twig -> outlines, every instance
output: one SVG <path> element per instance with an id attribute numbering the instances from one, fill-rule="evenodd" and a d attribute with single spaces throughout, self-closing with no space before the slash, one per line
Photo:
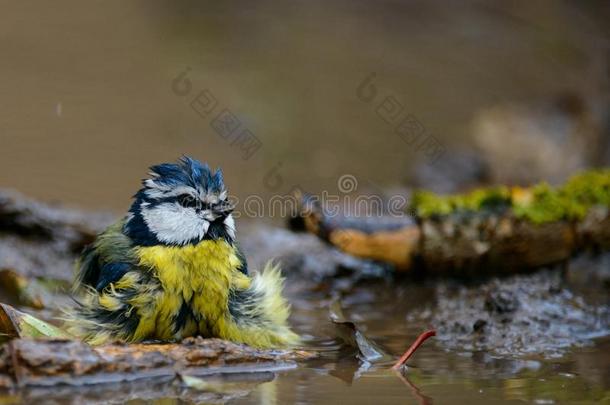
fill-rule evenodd
<path id="1" fill-rule="evenodd" d="M 428 330 L 430 331 L 423 332 L 408 349 L 402 356 L 394 365 L 392 368 L 393 370 L 397 370 L 405 364 L 408 360 L 424 341 L 431 337 L 436 335 L 436 330 Z"/>

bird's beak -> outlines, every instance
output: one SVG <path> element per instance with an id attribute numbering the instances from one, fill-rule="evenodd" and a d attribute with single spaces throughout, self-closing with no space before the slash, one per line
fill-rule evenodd
<path id="1" fill-rule="evenodd" d="M 217 217 L 223 219 L 230 215 L 234 210 L 236 206 L 229 204 L 224 204 L 215 211 L 215 213 Z"/>
<path id="2" fill-rule="evenodd" d="M 231 208 L 223 211 L 222 216 L 224 218 L 228 217 L 234 210 L 234 207 Z"/>

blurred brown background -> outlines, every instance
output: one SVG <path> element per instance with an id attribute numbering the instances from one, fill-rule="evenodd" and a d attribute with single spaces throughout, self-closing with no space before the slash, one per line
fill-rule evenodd
<path id="1" fill-rule="evenodd" d="M 230 190 L 239 196 L 256 193 L 286 192 L 295 184 L 311 190 L 336 189 L 336 179 L 346 172 L 382 188 L 402 183 L 426 157 L 402 140 L 376 113 L 374 107 L 357 99 L 356 87 L 373 71 L 380 95 L 393 96 L 447 148 L 442 159 L 451 159 L 457 151 L 476 146 L 473 121 L 482 110 L 514 102 L 529 112 L 528 105 L 553 104 L 554 100 L 579 100 L 558 111 L 581 117 L 585 113 L 596 139 L 584 147 L 598 150 L 607 114 L 608 47 L 610 11 L 607 2 L 514 1 L 506 2 L 468 1 L 459 6 L 445 1 L 343 1 L 238 1 L 216 2 L 190 1 L 115 1 L 3 2 L 0 20 L 0 187 L 12 187 L 34 197 L 88 207 L 123 211 L 150 164 L 174 160 L 184 152 L 223 168 Z M 248 160 L 189 107 L 188 99 L 172 93 L 171 80 L 190 66 L 194 92 L 206 88 L 218 99 L 219 108 L 227 108 L 262 141 L 262 148 Z M 263 176 L 279 163 L 282 182 L 274 191 L 264 185 Z"/>

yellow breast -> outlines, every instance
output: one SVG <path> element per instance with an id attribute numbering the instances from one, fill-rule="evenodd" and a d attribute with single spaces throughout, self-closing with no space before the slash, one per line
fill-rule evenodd
<path id="1" fill-rule="evenodd" d="M 147 319 L 142 319 L 138 334 L 146 334 L 153 330 L 157 338 L 164 339 L 181 338 L 199 333 L 205 335 L 210 333 L 210 328 L 226 317 L 229 288 L 245 289 L 250 285 L 250 279 L 237 270 L 240 264 L 235 247 L 224 241 L 205 240 L 196 245 L 180 246 L 163 246 L 141 247 L 136 250 L 140 265 L 151 270 L 162 286 L 162 292 L 156 302 L 155 308 Z M 175 320 L 184 302 L 188 305 L 195 318 L 188 321 L 180 331 L 175 331 Z"/>

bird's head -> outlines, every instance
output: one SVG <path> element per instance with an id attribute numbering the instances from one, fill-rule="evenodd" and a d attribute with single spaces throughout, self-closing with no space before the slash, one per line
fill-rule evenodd
<path id="1" fill-rule="evenodd" d="M 233 208 L 228 200 L 221 170 L 212 173 L 207 164 L 202 164 L 197 160 L 184 156 L 176 163 L 165 163 L 151 167 L 150 177 L 142 181 L 143 187 L 136 193 L 123 230 L 136 244 L 149 246 L 158 244 L 171 245 L 195 244 L 205 239 L 224 239 L 232 242 L 235 237 L 235 227 L 232 215 Z"/>

